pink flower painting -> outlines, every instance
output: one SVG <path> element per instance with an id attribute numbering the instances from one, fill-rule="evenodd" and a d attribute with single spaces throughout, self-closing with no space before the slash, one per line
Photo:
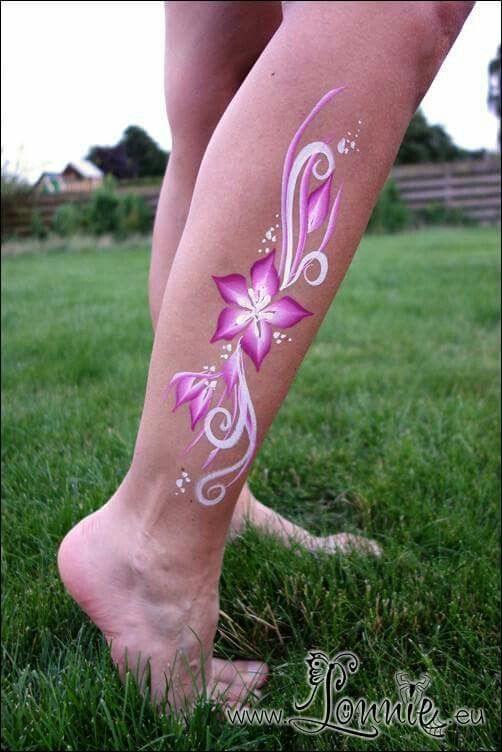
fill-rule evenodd
<path id="1" fill-rule="evenodd" d="M 265 258 L 254 263 L 250 270 L 251 284 L 241 274 L 233 274 L 222 277 L 212 276 L 222 298 L 230 306 L 224 308 L 219 315 L 216 330 L 210 342 L 224 340 L 233 340 L 237 335 L 241 335 L 241 347 L 251 359 L 258 371 L 270 349 L 272 338 L 272 328 L 290 328 L 312 314 L 289 296 L 276 298 L 279 291 L 279 278 L 275 265 L 275 249 Z"/>
<path id="2" fill-rule="evenodd" d="M 169 386 L 176 386 L 174 411 L 183 404 L 188 403 L 190 411 L 192 431 L 201 419 L 205 417 L 212 405 L 219 378 L 221 373 L 211 373 L 207 371 L 200 372 L 180 372 L 174 375 Z"/>

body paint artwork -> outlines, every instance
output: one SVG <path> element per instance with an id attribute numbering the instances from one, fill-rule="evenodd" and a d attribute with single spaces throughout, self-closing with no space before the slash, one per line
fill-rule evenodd
<path id="1" fill-rule="evenodd" d="M 324 251 L 335 228 L 342 195 L 342 184 L 331 201 L 335 164 L 334 153 L 326 141 L 315 141 L 306 145 L 296 154 L 299 142 L 306 128 L 324 106 L 346 87 L 341 87 L 327 92 L 315 106 L 298 129 L 289 146 L 284 162 L 281 193 L 281 252 L 276 259 L 276 249 L 269 246 L 275 241 L 279 222 L 266 231 L 259 251 L 267 255 L 252 265 L 248 280 L 241 273 L 212 278 L 225 305 L 220 313 L 211 342 L 224 341 L 220 357 L 223 366 L 203 366 L 202 370 L 176 373 L 168 384 L 175 392 L 174 410 L 184 404 L 188 405 L 194 437 L 184 451 L 189 451 L 204 437 L 212 447 L 202 467 L 206 471 L 218 455 L 245 439 L 243 454 L 236 462 L 220 469 L 206 472 L 195 482 L 195 496 L 202 505 L 211 506 L 223 500 L 228 487 L 237 481 L 251 462 L 257 446 L 257 426 L 255 412 L 246 379 L 245 363 L 250 360 L 258 372 L 273 343 L 280 344 L 287 336 L 277 330 L 289 329 L 313 314 L 284 292 L 302 277 L 311 286 L 321 285 L 328 271 L 328 261 Z M 359 127 L 354 135 L 349 132 L 337 143 L 338 154 L 347 154 L 349 150 L 356 150 Z M 309 234 L 325 227 L 318 247 L 305 253 Z M 295 204 L 298 212 L 298 228 L 295 235 L 294 222 Z M 312 177 L 320 184 L 309 193 Z M 178 478 L 177 487 L 182 490 Z"/>

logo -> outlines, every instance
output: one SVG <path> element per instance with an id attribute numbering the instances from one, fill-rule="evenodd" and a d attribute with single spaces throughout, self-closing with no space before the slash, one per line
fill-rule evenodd
<path id="1" fill-rule="evenodd" d="M 386 697 L 378 701 L 370 701 L 363 697 L 354 699 L 344 694 L 351 677 L 359 671 L 361 663 L 357 655 L 351 651 L 338 652 L 332 660 L 323 651 L 311 650 L 306 657 L 307 677 L 310 691 L 304 702 L 295 700 L 294 708 L 298 715 L 285 717 L 283 711 L 278 709 L 260 709 L 226 710 L 227 719 L 233 724 L 274 725 L 289 725 L 299 732 L 308 735 L 316 735 L 328 731 L 348 736 L 371 740 L 379 736 L 382 728 L 395 724 L 414 728 L 429 737 L 444 739 L 448 728 L 453 724 L 460 726 L 481 725 L 485 723 L 484 709 L 457 708 L 450 718 L 442 719 L 440 710 L 427 692 L 431 684 L 431 678 L 425 673 L 417 679 L 411 679 L 408 673 L 401 671 L 394 673 L 397 699 Z M 321 712 L 316 715 L 306 714 L 314 704 L 321 707 Z"/>

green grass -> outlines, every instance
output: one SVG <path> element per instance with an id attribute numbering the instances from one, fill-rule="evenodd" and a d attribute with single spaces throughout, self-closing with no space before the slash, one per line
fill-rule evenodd
<path id="1" fill-rule="evenodd" d="M 462 229 L 366 238 L 253 468 L 252 487 L 258 497 L 316 531 L 365 531 L 386 548 L 382 560 L 312 556 L 287 550 L 253 530 L 227 549 L 222 584 L 222 621 L 216 647 L 218 654 L 264 657 L 274 670 L 262 705 L 292 711 L 293 696 L 307 696 L 303 659 L 308 648 L 357 652 L 363 665 L 348 687 L 353 697 L 395 697 L 392 674 L 400 668 L 415 677 L 426 671 L 433 681 L 428 691 L 446 717 L 459 707 L 485 708 L 486 724 L 465 729 L 451 728 L 443 744 L 407 727 L 384 727 L 378 740 L 361 742 L 327 732 L 315 737 L 276 727 L 231 727 L 202 702 L 186 727 L 148 708 L 130 681 L 124 689 L 115 675 L 101 637 L 64 592 L 55 570 L 57 544 L 70 526 L 109 497 L 127 470 L 140 411 L 152 339 L 146 298 L 147 248 L 18 256 L 4 262 L 3 477 L 3 746 L 12 750 L 176 750 L 285 749 L 474 750 L 499 748 L 498 725 L 498 350 L 498 235 L 493 229 Z"/>

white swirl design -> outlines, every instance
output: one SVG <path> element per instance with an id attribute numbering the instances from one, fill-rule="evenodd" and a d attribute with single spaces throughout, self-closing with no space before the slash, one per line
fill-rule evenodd
<path id="1" fill-rule="evenodd" d="M 211 423 L 218 414 L 225 413 L 226 422 L 224 430 L 228 430 L 233 422 L 232 417 L 228 410 L 217 407 L 208 413 L 205 420 L 205 435 L 209 442 L 217 449 L 227 449 L 236 445 L 245 431 L 247 433 L 248 445 L 242 457 L 232 465 L 206 474 L 196 483 L 195 490 L 196 496 L 199 502 L 206 506 L 211 506 L 223 500 L 227 488 L 237 480 L 250 462 L 256 449 L 257 439 L 257 427 L 255 411 L 249 392 L 246 380 L 243 362 L 242 351 L 239 346 L 238 381 L 234 388 L 237 392 L 237 423 L 231 435 L 226 439 L 218 439 L 214 434 L 211 428 Z M 229 477 L 236 473 L 227 483 L 214 483 L 217 479 Z"/>

